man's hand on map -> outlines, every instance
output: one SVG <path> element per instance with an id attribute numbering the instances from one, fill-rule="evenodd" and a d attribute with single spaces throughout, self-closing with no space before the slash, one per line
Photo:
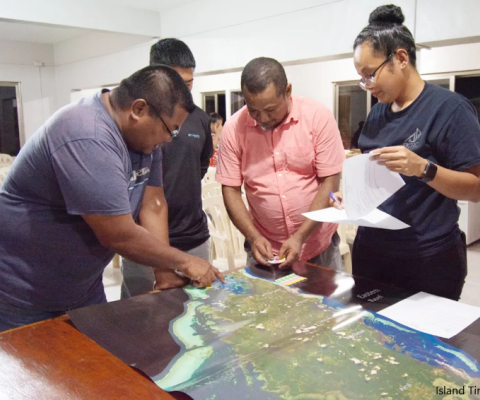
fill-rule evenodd
<path id="1" fill-rule="evenodd" d="M 181 273 L 191 279 L 192 279 L 192 284 L 197 287 L 206 287 L 211 285 L 217 278 L 223 283 L 227 282 L 226 281 L 222 273 L 218 269 L 214 267 L 208 262 L 200 258 L 188 255 L 188 262 L 183 265 L 181 269 L 179 269 Z"/>
<path id="2" fill-rule="evenodd" d="M 181 276 L 175 272 L 170 269 L 166 270 L 155 268 L 153 270 L 155 277 L 154 291 L 170 289 L 180 287 L 187 285 L 190 281 L 190 279 L 184 276 Z"/>
<path id="3" fill-rule="evenodd" d="M 267 260 L 274 258 L 271 245 L 269 241 L 264 237 L 259 235 L 256 239 L 251 242 L 252 251 L 252 255 L 259 264 L 267 266 L 270 265 Z"/>
<path id="4" fill-rule="evenodd" d="M 283 243 L 280 249 L 279 254 L 279 258 L 285 257 L 287 259 L 283 263 L 279 265 L 279 268 L 282 268 L 291 266 L 299 259 L 302 248 L 303 242 L 294 235 L 293 235 Z"/>

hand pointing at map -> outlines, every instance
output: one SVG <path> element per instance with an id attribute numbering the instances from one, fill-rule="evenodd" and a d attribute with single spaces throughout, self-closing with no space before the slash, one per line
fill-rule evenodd
<path id="1" fill-rule="evenodd" d="M 211 285 L 217 278 L 223 283 L 227 282 L 226 281 L 222 273 L 216 268 L 212 266 L 209 262 L 197 257 L 189 256 L 188 262 L 184 264 L 180 270 L 183 274 L 191 279 L 194 286 L 201 287 L 207 287 Z"/>

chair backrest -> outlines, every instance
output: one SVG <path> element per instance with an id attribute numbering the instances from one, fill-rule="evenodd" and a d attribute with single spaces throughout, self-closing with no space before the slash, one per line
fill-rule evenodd
<path id="1" fill-rule="evenodd" d="M 8 172 L 10 168 L 9 166 L 0 166 L 0 186 L 1 186 L 6 177 Z"/>
<path id="2" fill-rule="evenodd" d="M 13 162 L 15 158 L 7 154 L 1 153 L 0 154 L 0 167 L 9 167 Z"/>
<path id="3" fill-rule="evenodd" d="M 209 220 L 209 228 L 212 240 L 215 247 L 227 246 L 226 253 L 227 257 L 223 256 L 223 258 L 228 258 L 229 269 L 235 268 L 234 257 L 243 257 L 246 255 L 244 249 L 244 237 L 237 229 L 228 216 L 220 190 L 219 195 L 215 195 L 211 196 L 212 191 L 219 190 L 211 186 L 209 190 L 207 186 L 203 200 L 203 208 Z M 223 241 L 219 242 L 222 237 Z"/>
<path id="4" fill-rule="evenodd" d="M 203 199 L 203 208 L 207 216 L 210 220 L 212 224 L 216 231 L 230 239 L 231 239 L 230 228 L 230 220 L 227 214 L 223 201 L 223 197 L 219 196 L 212 197 L 207 197 Z"/>
<path id="5" fill-rule="evenodd" d="M 211 183 L 206 183 L 201 185 L 202 191 L 202 199 L 204 199 L 208 197 L 221 197 L 222 195 L 222 188 L 220 183 L 216 182 L 209 182 Z"/>
<path id="6" fill-rule="evenodd" d="M 203 179 L 202 180 L 202 184 L 206 184 L 208 183 L 215 182 L 215 178 L 216 168 L 214 167 L 209 167 Z"/>

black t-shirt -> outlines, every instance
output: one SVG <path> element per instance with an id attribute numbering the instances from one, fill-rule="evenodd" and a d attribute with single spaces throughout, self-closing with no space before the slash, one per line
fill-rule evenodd
<path id="1" fill-rule="evenodd" d="M 210 119 L 204 111 L 197 107 L 186 119 L 182 125 L 179 135 L 162 147 L 163 157 L 164 190 L 168 205 L 169 239 L 172 246 L 185 251 L 200 245 L 209 239 L 209 234 L 206 216 L 202 209 L 201 188 L 201 181 L 207 171 L 213 148 L 210 130 Z"/>
<path id="2" fill-rule="evenodd" d="M 359 139 L 359 147 L 363 153 L 382 147 L 403 145 L 420 156 L 440 166 L 457 171 L 462 171 L 470 167 L 480 164 L 480 130 L 476 111 L 466 98 L 434 84 L 427 83 L 419 96 L 407 109 L 395 113 L 391 111 L 391 104 L 378 104 L 373 107 Z M 361 246 L 380 255 L 408 258 L 438 254 L 456 243 L 460 238 L 460 231 L 457 223 L 460 211 L 455 200 L 449 199 L 415 177 L 402 176 L 406 184 L 378 208 L 412 226 L 402 230 L 391 230 L 367 228 L 359 228 L 356 240 L 360 240 Z"/>

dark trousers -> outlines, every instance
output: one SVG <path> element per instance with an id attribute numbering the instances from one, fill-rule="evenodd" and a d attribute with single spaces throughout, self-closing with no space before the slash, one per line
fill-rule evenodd
<path id="1" fill-rule="evenodd" d="M 456 244 L 438 254 L 432 256 L 412 258 L 388 257 L 377 253 L 370 247 L 366 247 L 355 241 L 353 247 L 352 255 L 353 275 L 364 277 L 409 290 L 413 293 L 421 291 L 459 301 L 467 273 L 467 262 L 465 237 L 462 232 L 462 240 Z"/>

